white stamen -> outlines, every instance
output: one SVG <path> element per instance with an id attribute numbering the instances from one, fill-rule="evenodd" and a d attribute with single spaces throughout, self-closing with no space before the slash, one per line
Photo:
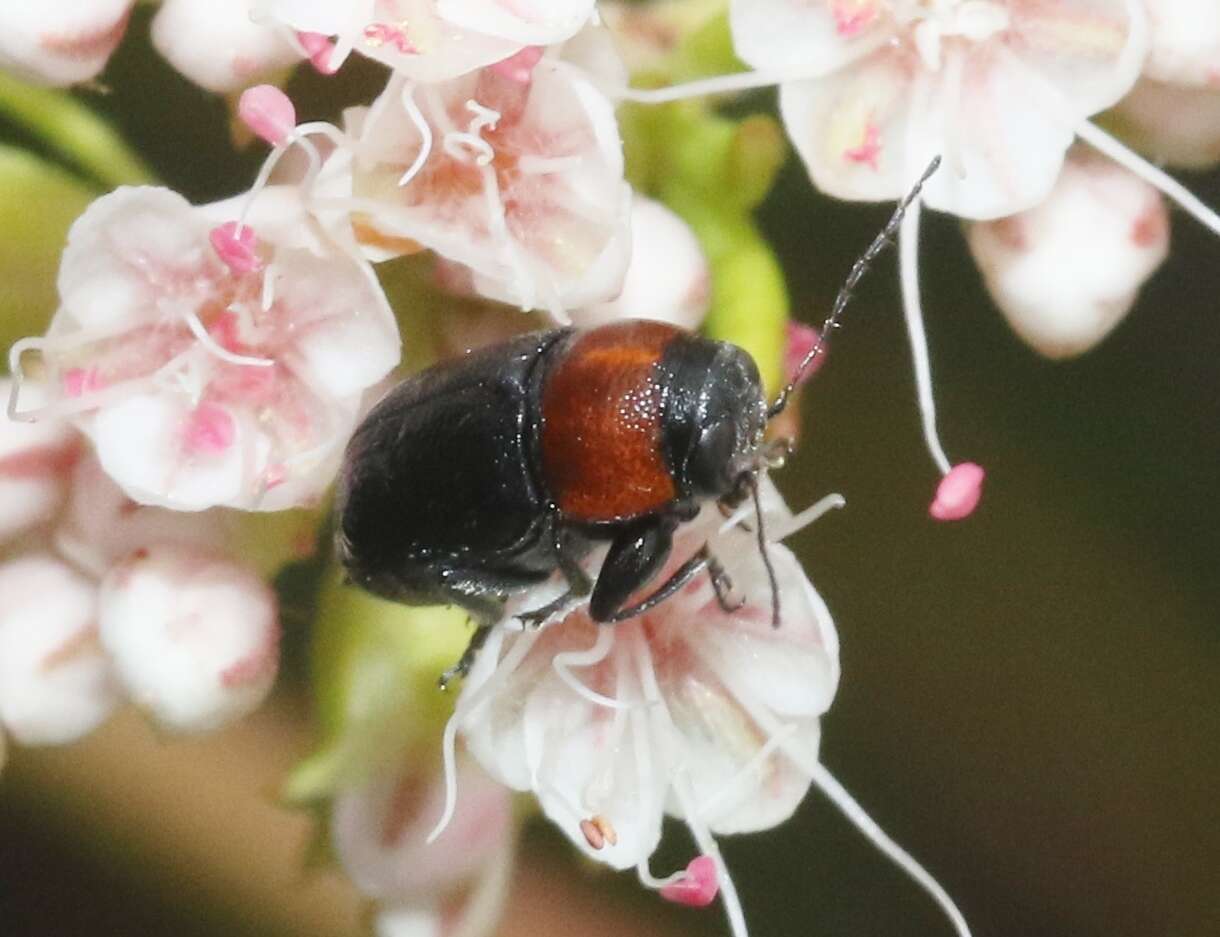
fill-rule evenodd
<path id="1" fill-rule="evenodd" d="M 1093 123 L 1085 121 L 1076 126 L 1076 133 L 1081 139 L 1155 187 L 1215 234 L 1220 234 L 1220 215 L 1171 176 L 1151 164 Z"/>
<path id="2" fill-rule="evenodd" d="M 684 818 L 701 852 L 711 857 L 716 865 L 720 897 L 728 917 L 733 937 L 748 937 L 748 930 L 741 902 L 717 844 L 695 808 L 694 795 L 684 769 L 674 777 L 673 790 L 681 806 Z"/>
<path id="3" fill-rule="evenodd" d="M 441 816 L 425 842 L 430 845 L 442 834 L 451 821 L 456 809 L 457 792 L 456 769 L 456 739 L 457 733 L 469 716 L 489 698 L 521 663 L 541 634 L 540 630 L 521 633 L 503 659 L 497 662 L 493 671 L 484 683 L 469 697 L 463 695 L 446 725 L 442 741 L 442 752 L 445 780 L 445 805 Z M 479 655 L 498 656 L 505 632 L 496 627 Z"/>
<path id="4" fill-rule="evenodd" d="M 648 866 L 649 858 L 644 858 L 637 865 L 637 875 L 642 885 L 652 890 L 659 890 L 684 878 L 686 874 L 684 870 L 680 870 L 664 878 L 657 878 L 653 876 Z"/>
<path id="5" fill-rule="evenodd" d="M 665 103 L 714 94 L 739 92 L 765 88 L 791 82 L 823 77 L 870 55 L 888 42 L 889 36 L 877 35 L 868 41 L 854 45 L 840 57 L 820 61 L 817 65 L 765 70 L 755 70 L 706 78 L 655 89 L 638 89 L 624 86 L 610 90 L 610 96 L 616 99 L 652 104 Z"/>
<path id="6" fill-rule="evenodd" d="M 403 85 L 401 96 L 402 104 L 407 115 L 419 132 L 421 138 L 420 149 L 411 165 L 399 180 L 398 187 L 404 187 L 418 174 L 425 164 L 431 153 L 433 142 L 433 136 L 431 128 L 422 113 L 414 98 L 415 85 L 411 81 Z"/>
<path id="7" fill-rule="evenodd" d="M 770 736 L 754 755 L 729 779 L 716 791 L 697 807 L 701 816 L 710 816 L 735 791 L 739 784 L 755 771 L 760 769 L 764 762 L 792 736 L 797 732 L 798 727 L 794 722 L 780 727 L 779 732 Z"/>
<path id="8" fill-rule="evenodd" d="M 777 744 L 794 765 L 807 774 L 811 780 L 882 853 L 902 869 L 935 900 L 952 922 L 960 937 L 972 937 L 969 928 L 962 914 L 943 887 L 914 858 L 887 835 L 814 756 L 793 744 L 791 733 L 766 707 L 761 704 L 728 667 L 722 666 L 714 651 L 695 641 L 694 646 L 700 658 L 735 696 L 749 715 L 770 738 L 778 740 Z"/>
<path id="9" fill-rule="evenodd" d="M 180 309 L 180 313 L 192 334 L 207 352 L 219 359 L 235 365 L 248 366 L 270 367 L 276 364 L 273 360 L 261 357 L 241 355 L 230 351 L 222 346 L 210 335 L 200 319 L 196 310 L 188 304 L 184 308 Z"/>
<path id="10" fill-rule="evenodd" d="M 269 312 L 274 304 L 275 290 L 278 273 L 276 263 L 273 261 L 268 264 L 263 273 L 263 279 L 261 295 L 261 307 L 264 312 Z"/>
<path id="11" fill-rule="evenodd" d="M 772 528 L 768 532 L 770 542 L 779 542 L 808 526 L 830 511 L 842 508 L 846 505 L 846 500 L 841 494 L 831 493 L 820 499 L 785 522 L 772 524 Z"/>
<path id="12" fill-rule="evenodd" d="M 611 698 L 592 690 L 579 681 L 570 671 L 569 666 L 591 666 L 601 663 L 611 651 L 614 641 L 613 626 L 598 626 L 597 637 L 593 645 L 585 651 L 569 651 L 556 654 L 552 662 L 552 666 L 559 678 L 579 696 L 597 705 L 612 709 L 631 709 L 635 705 Z"/>
<path id="13" fill-rule="evenodd" d="M 909 206 L 901 225 L 899 237 L 899 259 L 901 290 L 908 335 L 910 342 L 924 435 L 927 448 L 942 474 L 947 474 L 951 467 L 937 434 L 935 405 L 926 335 L 923 320 L 918 278 L 918 241 L 922 199 L 917 198 Z"/>
<path id="14" fill-rule="evenodd" d="M 971 932 L 964 916 L 940 883 L 916 860 L 881 829 L 878 825 L 827 769 L 819 761 L 805 767 L 813 782 L 832 803 L 888 858 L 903 870 L 933 898 L 951 921 L 959 937 L 971 937 Z"/>

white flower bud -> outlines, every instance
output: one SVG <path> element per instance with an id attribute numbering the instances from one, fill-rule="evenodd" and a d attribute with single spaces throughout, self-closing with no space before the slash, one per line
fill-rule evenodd
<path id="1" fill-rule="evenodd" d="M 0 722 L 18 742 L 29 745 L 69 743 L 92 730 L 109 716 L 121 698 L 110 664 L 97 643 L 95 586 L 58 559 L 47 554 L 34 554 L 0 566 Z"/>
<path id="2" fill-rule="evenodd" d="M 205 731 L 252 712 L 268 693 L 277 671 L 279 631 L 274 593 L 267 584 L 244 568 L 203 551 L 180 546 L 160 545 L 138 551 L 111 569 L 102 584 L 99 609 L 101 643 L 111 655 L 119 678 L 135 702 L 165 727 L 179 731 Z"/>
<path id="3" fill-rule="evenodd" d="M 1158 81 L 1201 87 L 1220 87 L 1220 5 L 1213 0 L 1145 0 L 1149 21 L 1151 45 L 1149 57 L 1144 67 L 1144 74 Z"/>
<path id="4" fill-rule="evenodd" d="M 1130 309 L 1141 286 L 1168 254 L 1169 228 L 1166 208 L 1156 189 L 1112 162 L 1082 151 L 1072 153 L 1048 199 L 1034 208 L 1006 218 L 969 225 L 968 242 L 989 291 L 1011 326 L 1030 346 L 1047 357 L 1062 358 L 1086 352 L 1108 334 Z"/>
<path id="5" fill-rule="evenodd" d="M 134 0 L 11 0 L 0 5 L 0 68 L 13 71 L 25 79 L 36 83 L 61 86 L 87 81 L 99 73 L 122 38 Z"/>
<path id="6" fill-rule="evenodd" d="M 250 17 L 250 0 L 166 0 L 152 23 L 151 34 L 155 47 L 178 71 L 203 88 L 218 93 L 236 91 L 257 83 L 259 79 L 274 71 L 294 65 L 302 57 L 288 41 L 286 32 L 253 22 Z"/>
<path id="7" fill-rule="evenodd" d="M 679 216 L 660 203 L 636 194 L 633 198 L 631 213 L 631 256 L 622 290 L 615 299 L 573 312 L 572 319 L 580 326 L 594 326 L 625 318 L 645 318 L 669 322 L 693 330 L 701 323 L 709 308 L 711 295 L 710 267 L 693 232 Z"/>
<path id="8" fill-rule="evenodd" d="M 69 474 L 80 450 L 80 437 L 70 425 L 63 421 L 48 420 L 32 423 L 12 420 L 0 412 L 0 542 L 50 520 L 64 499 Z M 0 384 L 0 399 L 7 399 L 12 381 L 2 380 Z"/>

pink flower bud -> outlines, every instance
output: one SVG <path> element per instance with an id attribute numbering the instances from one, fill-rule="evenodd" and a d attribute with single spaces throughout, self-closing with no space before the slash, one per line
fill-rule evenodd
<path id="1" fill-rule="evenodd" d="M 122 699 L 110 665 L 97 643 L 96 588 L 62 561 L 48 554 L 33 554 L 0 566 L 0 722 L 18 742 L 31 745 L 68 743 L 91 731 L 108 717 Z"/>
<path id="2" fill-rule="evenodd" d="M 110 570 L 102 583 L 99 612 L 102 643 L 114 661 L 118 676 L 135 702 L 166 728 L 184 732 L 209 730 L 246 714 L 259 705 L 271 688 L 278 666 L 279 630 L 274 593 L 267 584 L 244 568 L 207 552 L 179 546 L 160 545 L 138 550 Z"/>
<path id="3" fill-rule="evenodd" d="M 292 67 L 301 57 L 285 34 L 274 28 L 251 20 L 251 0 L 164 0 L 152 23 L 151 36 L 155 47 L 180 73 L 207 90 L 221 94 L 236 91 L 278 70 Z"/>
<path id="4" fill-rule="evenodd" d="M 1037 351 L 1051 358 L 1069 357 L 1091 349 L 1121 321 L 1134 303 L 1138 289 L 1167 256 L 1169 236 L 1167 212 L 1159 193 L 1148 183 L 1102 157 L 1080 150 L 1072 152 L 1049 198 L 1034 208 L 1006 218 L 971 224 L 967 233 L 971 251 L 983 274 L 987 288 L 1015 332 Z"/>
<path id="5" fill-rule="evenodd" d="M 42 84 L 64 86 L 87 81 L 99 73 L 123 37 L 134 0 L 49 0 L 41 2 L 10 1 L 0 4 L 0 69 L 11 70 L 27 80 Z"/>

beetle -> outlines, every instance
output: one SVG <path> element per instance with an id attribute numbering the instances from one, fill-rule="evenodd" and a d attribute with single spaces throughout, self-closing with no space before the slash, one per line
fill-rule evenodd
<path id="1" fill-rule="evenodd" d="M 728 511 L 754 496 L 760 549 L 771 577 L 774 624 L 779 625 L 778 592 L 767 555 L 756 481 L 763 470 L 780 465 L 789 448 L 786 440 L 765 441 L 767 423 L 784 409 L 797 380 L 823 349 L 821 341 L 805 356 L 792 382 L 768 405 L 756 364 L 744 349 L 655 321 L 626 320 L 588 330 L 560 328 L 536 332 L 434 366 L 396 385 L 364 418 L 347 446 L 337 494 L 336 549 L 351 581 L 380 596 L 409 604 L 453 604 L 466 609 L 478 625 L 469 647 L 442 682 L 466 672 L 509 597 L 562 572 L 568 591 L 551 603 L 519 617 L 540 624 L 576 597 L 589 596 L 589 617 L 604 624 L 628 619 L 658 604 L 706 568 L 722 606 L 731 610 L 727 575 L 705 544 L 644 599 L 629 605 L 629 599 L 649 586 L 670 555 L 674 532 L 712 499 Z M 836 326 L 854 288 L 874 257 L 891 241 L 905 211 L 937 164 L 933 163 L 850 272 L 823 327 L 823 337 Z M 600 541 L 610 545 L 594 581 L 579 562 Z"/>

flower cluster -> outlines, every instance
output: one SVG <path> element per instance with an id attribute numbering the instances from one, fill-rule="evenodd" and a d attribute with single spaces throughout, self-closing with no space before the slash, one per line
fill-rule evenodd
<path id="1" fill-rule="evenodd" d="M 279 626 L 276 595 L 262 578 L 257 546 L 239 516 L 213 511 L 188 515 L 133 503 L 113 482 L 77 432 L 61 421 L 30 425 L 0 419 L 0 552 L 0 733 L 28 745 L 62 744 L 89 733 L 128 699 L 166 729 L 187 732 L 210 730 L 249 712 L 268 695 L 278 667 Z M 309 535 L 296 518 L 292 536 Z M 283 554 L 278 543 L 269 552 Z"/>
<path id="2" fill-rule="evenodd" d="M 305 551 L 356 423 L 395 374 L 541 324 L 589 326 L 631 317 L 659 318 L 747 348 L 771 391 L 808 378 L 828 336 L 791 321 L 781 267 L 752 216 L 786 159 L 785 134 L 817 188 L 848 201 L 897 201 L 925 178 L 898 231 L 901 286 L 927 447 L 943 477 L 928 512 L 939 521 L 963 518 L 978 505 L 983 469 L 950 461 L 939 438 L 918 277 L 920 205 L 958 217 L 990 293 L 1018 336 L 1050 358 L 1084 353 L 1116 327 L 1168 252 L 1168 200 L 1220 233 L 1220 217 L 1125 143 L 1174 166 L 1220 163 L 1220 15 L 1209 0 L 738 0 L 623 5 L 589 0 L 161 0 L 150 22 L 154 47 L 191 82 L 224 96 L 238 123 L 271 151 L 248 191 L 201 206 L 152 181 L 100 194 L 73 222 L 59 263 L 55 311 L 12 347 L 9 417 L 0 422 L 0 743 L 61 744 L 90 731 L 127 699 L 170 730 L 208 730 L 251 711 L 267 694 L 277 672 L 279 621 L 269 576 Z M 793 515 L 764 478 L 761 508 L 725 519 L 712 507 L 681 529 L 668 572 L 702 548 L 722 559 L 740 606 L 700 576 L 664 603 L 612 628 L 597 626 L 579 602 L 536 629 L 513 617 L 559 596 L 559 579 L 512 599 L 454 703 L 433 693 L 435 627 L 413 629 L 405 652 L 368 608 L 351 613 L 343 654 L 316 642 L 334 714 L 325 746 L 289 783 L 297 801 L 328 799 L 333 852 L 377 907 L 382 934 L 490 934 L 503 900 L 515 831 L 508 790 L 527 792 L 582 853 L 688 906 L 723 898 L 735 937 L 747 934 L 746 919 L 714 836 L 768 829 L 787 819 L 813 784 L 937 899 L 963 935 L 966 923 L 941 887 L 867 817 L 819 761 L 820 726 L 839 681 L 838 641 L 827 607 L 781 539 L 837 501 Z M 0 70 L 51 88 L 92 83 L 123 38 L 135 0 L 51 0 L 0 9 Z M 282 86 L 297 65 L 331 76 L 356 55 L 385 80 L 378 93 L 326 121 L 302 122 Z M 657 878 L 650 864 L 667 814 L 688 824 L 700 852 L 683 871 Z M 98 151 L 12 104 L 0 82 L 0 103 L 77 166 L 99 166 Z M 778 86 L 778 122 L 742 97 L 720 110 L 724 96 Z M 772 602 L 784 608 L 782 629 L 772 629 Z"/>

